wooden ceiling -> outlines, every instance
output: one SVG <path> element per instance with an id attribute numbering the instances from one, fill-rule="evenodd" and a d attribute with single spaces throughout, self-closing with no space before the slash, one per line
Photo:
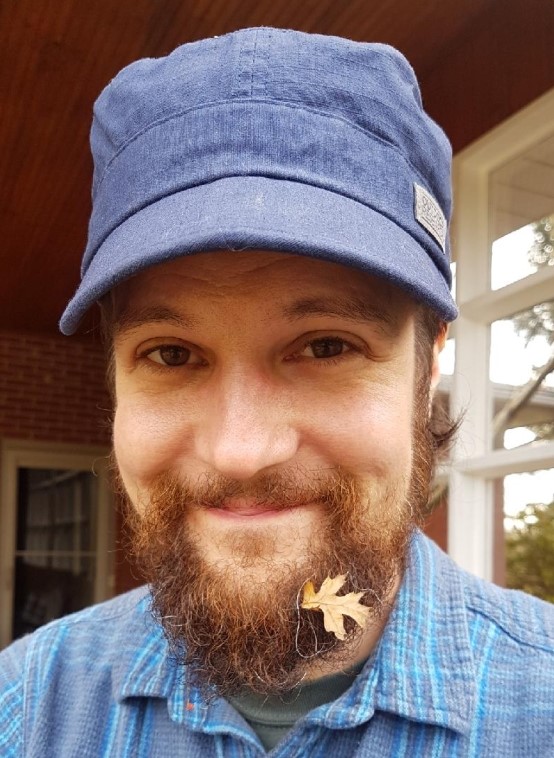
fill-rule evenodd
<path id="1" fill-rule="evenodd" d="M 247 26 L 269 25 L 344 36 L 359 40 L 388 42 L 401 50 L 409 58 L 420 80 L 427 110 L 444 127 L 457 151 L 554 85 L 554 3 L 550 0 L 303 0 L 93 0 L 4 0 L 0 5 L 0 219 L 2 239 L 0 250 L 0 329 L 55 332 L 59 315 L 76 286 L 90 208 L 91 161 L 87 147 L 92 105 L 98 93 L 120 68 L 139 57 L 163 55 L 181 43 Z"/>

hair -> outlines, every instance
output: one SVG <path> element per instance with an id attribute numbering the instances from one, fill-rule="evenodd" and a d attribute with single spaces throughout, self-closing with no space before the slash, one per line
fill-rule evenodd
<path id="1" fill-rule="evenodd" d="M 416 315 L 415 334 L 416 386 L 420 386 L 422 390 L 430 393 L 430 381 L 434 358 L 434 345 L 439 338 L 444 339 L 447 331 L 447 325 L 434 310 L 425 305 L 420 305 Z M 436 395 L 429 397 L 430 409 L 430 414 L 428 431 L 432 438 L 435 455 L 435 462 L 445 459 L 453 443 L 463 418 L 462 414 L 455 419 L 451 419 L 447 405 L 442 398 Z"/>

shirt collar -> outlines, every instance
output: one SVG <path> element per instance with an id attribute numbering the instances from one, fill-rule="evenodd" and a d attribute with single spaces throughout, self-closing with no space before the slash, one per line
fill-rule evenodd
<path id="1" fill-rule="evenodd" d="M 169 697 L 173 688 L 176 670 L 167 642 L 160 624 L 156 622 L 151 611 L 151 596 L 146 586 L 139 596 L 131 614 L 124 616 L 119 628 L 115 630 L 114 646 L 117 651 L 117 656 L 113 669 L 113 691 L 115 699 L 119 701 L 129 697 Z"/>
<path id="2" fill-rule="evenodd" d="M 219 732 L 234 733 L 242 739 L 257 745 L 257 739 L 246 729 L 242 717 L 222 698 L 216 697 L 208 703 L 199 690 L 191 681 L 186 669 L 179 665 L 171 651 L 160 624 L 156 621 L 151 609 L 152 597 L 146 587 L 135 605 L 131 617 L 126 616 L 124 622 L 114 635 L 114 646 L 118 653 L 113 669 L 113 697 L 119 702 L 132 697 L 166 698 L 169 716 L 175 722 L 186 725 L 190 729 L 214 734 Z"/>
<path id="3" fill-rule="evenodd" d="M 392 611 L 380 641 L 357 681 L 340 699 L 313 712 L 314 720 L 333 728 L 356 726 L 371 718 L 377 709 L 416 721 L 446 727 L 466 735 L 470 730 L 476 703 L 476 677 L 467 624 L 464 592 L 459 569 L 438 547 L 419 532 L 415 532 L 411 542 L 406 571 Z"/>
<path id="4" fill-rule="evenodd" d="M 421 533 L 416 532 L 411 541 L 406 571 L 381 640 L 353 686 L 334 702 L 319 707 L 307 716 L 307 720 L 333 728 L 346 728 L 356 726 L 370 719 L 377 709 L 413 720 L 446 727 L 462 733 L 469 732 L 476 703 L 475 673 L 467 626 L 464 593 L 459 571 L 449 558 Z M 114 694 L 117 700 L 139 696 L 167 698 L 170 715 L 175 721 L 188 723 L 189 727 L 211 731 L 209 723 L 221 723 L 224 713 L 228 727 L 231 708 L 219 698 L 207 705 L 182 669 L 175 664 L 162 630 L 149 611 L 150 595 L 145 592 L 136 606 L 136 611 L 121 632 L 121 652 L 114 668 Z M 241 722 L 237 714 L 237 729 Z"/>

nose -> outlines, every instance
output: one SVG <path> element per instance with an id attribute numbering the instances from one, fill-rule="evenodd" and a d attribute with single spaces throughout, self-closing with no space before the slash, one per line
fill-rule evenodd
<path id="1" fill-rule="evenodd" d="M 256 375 L 252 372 L 236 371 L 213 383 L 196 435 L 196 452 L 202 462 L 218 473 L 237 480 L 246 480 L 254 477 L 265 469 L 285 463 L 293 459 L 298 448 L 298 435 L 284 390 L 267 377 Z"/>

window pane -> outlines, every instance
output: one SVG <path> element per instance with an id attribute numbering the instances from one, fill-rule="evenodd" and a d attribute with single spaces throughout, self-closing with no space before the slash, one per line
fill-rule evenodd
<path id="1" fill-rule="evenodd" d="M 554 265 L 554 202 L 552 190 L 554 186 L 554 135 L 493 172 L 490 177 L 491 289 L 497 289 L 527 276 L 546 265 Z"/>
<path id="2" fill-rule="evenodd" d="M 32 557 L 20 556 L 15 559 L 15 581 L 13 627 L 13 639 L 17 638 L 56 618 L 83 608 L 93 602 L 94 562 L 93 557 L 76 556 L 70 557 L 40 556 Z"/>
<path id="3" fill-rule="evenodd" d="M 18 510 L 17 551 L 88 551 L 94 549 L 94 505 L 96 494 L 96 479 L 91 472 L 45 469 L 19 468 L 18 473 Z"/>
<path id="4" fill-rule="evenodd" d="M 537 444 L 544 440 L 554 439 L 554 371 L 546 371 L 550 367 L 554 350 L 554 300 L 537 305 L 510 318 L 496 321 L 491 326 L 490 378 L 492 386 L 495 426 L 494 448 L 511 448 L 529 444 Z M 537 378 L 538 386 L 530 387 L 530 381 Z M 538 382 L 541 373 L 546 375 Z"/>
<path id="5" fill-rule="evenodd" d="M 18 471 L 16 551 L 15 564 L 15 586 L 13 598 L 13 637 L 16 638 L 59 616 L 81 609 L 93 601 L 96 558 L 93 553 L 95 548 L 97 481 L 90 471 L 24 468 L 20 467 Z"/>
<path id="6" fill-rule="evenodd" d="M 502 443 L 497 446 L 507 449 L 512 449 L 525 446 L 531 444 L 535 446 L 546 441 L 554 440 L 554 421 L 544 421 L 526 426 L 518 426 L 511 428 L 507 428 L 503 433 Z M 536 407 L 527 409 L 529 413 L 536 411 Z"/>
<path id="7" fill-rule="evenodd" d="M 530 473 L 514 474 L 505 477 L 495 490 L 503 500 L 504 530 L 505 582 L 506 586 L 527 591 L 554 603 L 554 468 Z"/>
<path id="8" fill-rule="evenodd" d="M 491 271 L 491 289 L 496 290 L 536 272 L 539 267 L 534 263 L 535 255 L 535 223 L 520 228 L 496 240 L 492 244 Z"/>

